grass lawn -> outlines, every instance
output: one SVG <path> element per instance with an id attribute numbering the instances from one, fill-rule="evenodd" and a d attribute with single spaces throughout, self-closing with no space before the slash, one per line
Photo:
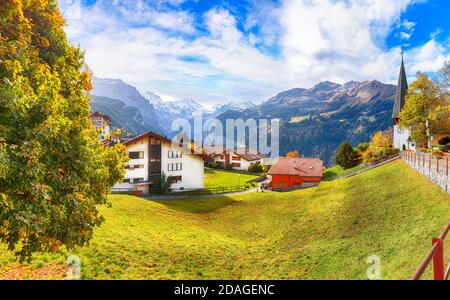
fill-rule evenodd
<path id="1" fill-rule="evenodd" d="M 324 182 L 317 188 L 287 193 L 263 193 L 205 199 L 152 201 L 121 195 L 111 196 L 112 208 L 100 208 L 107 221 L 95 233 L 94 239 L 89 246 L 69 253 L 63 250 L 62 254 L 36 256 L 31 264 L 20 267 L 6 249 L 0 247 L 0 278 L 7 272 L 39 271 L 43 268 L 59 268 L 69 254 L 79 255 L 82 261 L 82 275 L 84 279 L 366 279 L 367 257 L 377 254 L 381 259 L 382 279 L 409 279 L 430 248 L 432 236 L 437 236 L 450 217 L 450 197 L 401 161 L 396 161 L 372 171 L 336 182 Z M 430 269 L 425 276 L 431 278 Z M 447 262 L 450 255 L 447 246 Z"/>
<path id="2" fill-rule="evenodd" d="M 205 178 L 204 182 L 205 186 L 205 189 L 209 189 L 221 187 L 227 187 L 242 186 L 246 185 L 246 182 L 255 179 L 259 177 L 259 176 L 242 172 L 222 170 L 212 169 L 205 169 Z"/>

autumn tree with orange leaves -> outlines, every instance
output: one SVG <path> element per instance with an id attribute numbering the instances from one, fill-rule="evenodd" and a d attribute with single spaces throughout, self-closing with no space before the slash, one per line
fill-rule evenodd
<path id="1" fill-rule="evenodd" d="M 300 156 L 299 152 L 297 151 L 290 151 L 292 152 L 288 152 L 286 155 L 286 157 L 291 158 L 299 158 Z"/>
<path id="2" fill-rule="evenodd" d="M 94 228 L 102 223 L 103 219 L 97 210 L 97 205 L 106 203 L 111 186 L 123 177 L 124 147 L 104 148 L 87 118 L 90 110 L 88 93 L 91 88 L 91 75 L 84 70 L 84 53 L 79 49 L 68 44 L 63 27 L 64 21 L 59 11 L 56 0 L 2 0 L 0 7 L 0 240 L 22 258 L 30 257 L 32 253 L 48 251 L 57 252 L 62 245 L 69 249 L 86 244 L 92 236 Z"/>

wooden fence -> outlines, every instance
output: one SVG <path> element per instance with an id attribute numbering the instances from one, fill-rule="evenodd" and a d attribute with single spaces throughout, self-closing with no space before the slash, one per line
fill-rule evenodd
<path id="1" fill-rule="evenodd" d="M 244 185 L 240 186 L 228 186 L 212 188 L 196 190 L 186 190 L 182 191 L 178 190 L 176 191 L 172 191 L 171 195 L 194 195 L 215 194 L 221 194 L 239 192 L 247 190 L 247 185 Z"/>
<path id="2" fill-rule="evenodd" d="M 450 194 L 449 159 L 447 155 L 440 157 L 435 157 L 431 154 L 418 152 L 408 151 L 401 152 L 401 156 L 406 163 L 426 177 L 431 181 L 438 185 L 444 190 Z"/>
<path id="3" fill-rule="evenodd" d="M 405 151 L 400 154 L 404 160 L 415 165 L 419 166 L 423 168 L 427 168 L 431 171 L 436 171 L 437 173 L 444 174 L 447 176 L 449 175 L 449 158 L 447 154 L 441 157 L 434 157 L 432 154 L 419 152 L 409 151 Z"/>

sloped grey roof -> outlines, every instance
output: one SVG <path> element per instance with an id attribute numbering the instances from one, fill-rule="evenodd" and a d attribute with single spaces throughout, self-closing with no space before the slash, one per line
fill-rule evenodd
<path id="1" fill-rule="evenodd" d="M 392 117 L 394 120 L 400 118 L 400 113 L 403 108 L 405 104 L 405 98 L 408 88 L 408 86 L 406 74 L 404 64 L 403 57 L 402 55 L 402 59 L 397 89 L 394 105 L 393 113 Z"/>

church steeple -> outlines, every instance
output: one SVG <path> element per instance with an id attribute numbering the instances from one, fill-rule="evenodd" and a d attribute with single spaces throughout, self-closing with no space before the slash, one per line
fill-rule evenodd
<path id="1" fill-rule="evenodd" d="M 402 53 L 402 58 L 400 71 L 395 100 L 392 118 L 397 125 L 398 122 L 400 117 L 400 113 L 403 108 L 405 104 L 405 97 L 408 89 L 408 85 L 407 80 L 404 64 L 403 55 L 403 51 Z"/>

